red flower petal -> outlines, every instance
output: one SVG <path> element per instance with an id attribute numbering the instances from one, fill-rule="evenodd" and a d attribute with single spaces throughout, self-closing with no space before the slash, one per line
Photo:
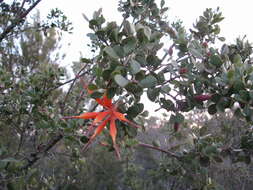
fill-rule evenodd
<path id="1" fill-rule="evenodd" d="M 93 122 L 93 124 L 98 123 L 96 122 L 100 122 L 104 119 L 106 119 L 104 118 L 110 114 L 110 111 L 108 110 L 106 111 L 102 112 L 98 112 L 100 113 L 98 114 Z"/>
<path id="2" fill-rule="evenodd" d="M 110 118 L 108 118 L 104 120 L 96 129 L 94 133 L 91 137 L 87 144 L 84 146 L 83 151 L 85 151 L 92 142 L 96 136 L 100 134 L 106 125 Z"/>
<path id="3" fill-rule="evenodd" d="M 84 113 L 78 116 L 71 116 L 63 117 L 63 119 L 71 119 L 75 118 L 80 119 L 92 119 L 97 117 L 99 113 L 100 112 L 86 112 L 88 113 Z"/>
<path id="4" fill-rule="evenodd" d="M 120 159 L 120 156 L 119 149 L 116 143 L 116 139 L 117 131 L 115 122 L 116 118 L 114 117 L 112 117 L 110 123 L 110 134 L 112 138 L 113 144 L 113 146 L 116 152 L 118 158 Z"/>
<path id="5" fill-rule="evenodd" d="M 116 139 L 117 131 L 115 121 L 116 120 L 115 117 L 112 117 L 110 123 L 110 134 L 112 138 L 114 145 L 116 143 Z"/>
<path id="6" fill-rule="evenodd" d="M 112 103 L 112 99 L 109 99 L 105 94 L 101 100 L 101 103 L 100 104 L 105 107 L 110 108 L 111 108 L 113 104 Z"/>
<path id="7" fill-rule="evenodd" d="M 119 112 L 114 111 L 113 113 L 116 118 L 122 121 L 129 122 L 129 120 L 127 120 L 123 114 Z"/>

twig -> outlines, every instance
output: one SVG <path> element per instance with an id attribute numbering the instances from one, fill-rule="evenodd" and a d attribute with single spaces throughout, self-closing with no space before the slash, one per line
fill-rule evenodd
<path id="1" fill-rule="evenodd" d="M 0 42 L 2 42 L 2 41 L 16 26 L 21 23 L 24 18 L 38 5 L 39 2 L 40 4 L 41 0 L 37 0 L 34 4 L 29 7 L 25 12 L 15 19 L 14 20 L 11 25 L 8 26 L 0 35 Z"/>
<path id="2" fill-rule="evenodd" d="M 180 155 L 178 155 L 169 151 L 165 150 L 155 146 L 149 145 L 151 144 L 139 143 L 138 146 L 139 146 L 152 149 L 157 150 L 161 152 L 165 153 L 170 156 L 175 158 L 180 159 L 181 158 Z"/>
<path id="3" fill-rule="evenodd" d="M 61 134 L 59 134 L 53 138 L 42 150 L 35 153 L 31 154 L 31 159 L 28 159 L 28 163 L 21 168 L 21 170 L 27 170 L 29 168 L 38 161 L 41 157 L 40 155 L 45 153 L 47 152 L 57 144 L 63 137 L 63 135 Z"/>
<path id="4" fill-rule="evenodd" d="M 67 100 L 72 89 L 77 79 L 80 78 L 80 75 L 83 70 L 85 70 L 85 68 L 89 65 L 87 64 L 81 69 L 80 70 L 77 74 L 76 76 L 72 81 L 72 83 L 68 90 L 68 91 L 65 97 L 63 102 L 65 102 L 63 103 L 67 102 Z M 60 114 L 63 114 L 65 106 L 65 105 L 64 103 L 62 109 L 61 107 L 62 111 L 61 110 L 62 113 Z M 88 72 L 85 72 L 82 74 L 86 73 Z"/>

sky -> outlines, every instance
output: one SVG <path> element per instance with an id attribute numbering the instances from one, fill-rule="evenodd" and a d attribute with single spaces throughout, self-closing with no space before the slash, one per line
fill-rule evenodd
<path id="1" fill-rule="evenodd" d="M 253 2 L 250 0 L 243 0 L 239 1 L 233 0 L 211 0 L 207 1 L 201 0 L 165 0 L 165 5 L 169 8 L 168 17 L 171 21 L 179 19 L 183 21 L 184 26 L 189 29 L 206 8 L 215 8 L 219 7 L 225 18 L 220 24 L 221 30 L 221 36 L 226 37 L 226 43 L 232 43 L 237 37 L 246 35 L 249 40 L 253 42 L 253 28 L 252 23 L 253 13 L 252 8 Z M 63 39 L 64 43 L 61 51 L 65 51 L 66 57 L 62 64 L 65 66 L 70 67 L 73 61 L 78 61 L 81 55 L 85 57 L 91 57 L 88 46 L 89 40 L 86 34 L 90 32 L 87 21 L 83 18 L 82 13 L 83 13 L 89 18 L 91 18 L 94 11 L 102 7 L 103 14 L 107 21 L 120 21 L 121 15 L 117 10 L 118 0 L 71 0 L 73 1 L 53 0 L 49 1 L 43 0 L 38 7 L 41 13 L 42 17 L 48 14 L 51 8 L 57 8 L 61 9 L 73 24 L 74 29 L 73 34 L 69 35 L 65 34 Z M 152 104 L 148 104 L 147 109 L 154 109 Z M 161 1 L 157 1 L 158 5 Z"/>
<path id="2" fill-rule="evenodd" d="M 221 34 L 226 37 L 228 42 L 233 42 L 236 37 L 246 35 L 250 41 L 253 41 L 253 27 L 251 23 L 253 16 L 252 6 L 253 2 L 250 0 L 243 0 L 239 1 L 233 0 L 211 0 L 207 1 L 201 0 L 165 0 L 166 5 L 170 8 L 168 12 L 169 19 L 174 20 L 178 18 L 182 20 L 188 30 L 196 20 L 203 12 L 207 8 L 216 8 L 219 6 L 225 17 L 221 24 Z M 89 31 L 88 24 L 83 17 L 82 12 L 89 18 L 91 18 L 94 11 L 102 7 L 104 17 L 109 21 L 121 20 L 121 16 L 117 9 L 118 0 L 73 0 L 71 1 L 55 0 L 48 1 L 44 0 L 38 6 L 42 14 L 46 15 L 50 10 L 51 8 L 56 7 L 64 11 L 64 12 L 71 22 L 73 22 L 74 30 L 73 35 L 66 35 L 64 41 L 71 43 L 71 47 L 66 47 L 67 53 L 66 61 L 78 60 L 81 52 L 85 56 L 89 56 L 87 49 L 88 38 L 85 36 Z"/>

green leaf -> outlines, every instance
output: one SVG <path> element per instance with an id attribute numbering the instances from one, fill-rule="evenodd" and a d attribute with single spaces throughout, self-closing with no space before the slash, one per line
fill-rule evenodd
<path id="1" fill-rule="evenodd" d="M 216 105 L 217 104 L 213 104 L 209 106 L 208 109 L 208 113 L 211 115 L 215 114 L 217 112 Z"/>
<path id="2" fill-rule="evenodd" d="M 170 123 L 179 123 L 179 124 L 184 122 L 184 116 L 181 114 L 177 112 L 176 115 L 171 115 L 170 119 Z"/>
<path id="3" fill-rule="evenodd" d="M 112 58 L 116 59 L 120 58 L 119 57 L 116 53 L 112 47 L 108 46 L 106 47 L 105 47 L 103 51 L 107 53 L 106 54 Z"/>
<path id="4" fill-rule="evenodd" d="M 161 87 L 161 90 L 165 92 L 165 93 L 169 93 L 171 90 L 171 89 L 170 85 L 165 85 Z"/>
<path id="5" fill-rule="evenodd" d="M 127 115 L 132 118 L 136 117 L 137 115 L 141 113 L 144 109 L 144 105 L 142 103 L 138 103 L 128 108 Z"/>
<path id="6" fill-rule="evenodd" d="M 134 75 L 138 73 L 138 71 L 139 73 L 141 69 L 141 65 L 135 60 L 131 60 L 130 65 L 131 71 Z"/>
<path id="7" fill-rule="evenodd" d="M 165 0 L 161 0 L 160 5 L 161 9 L 165 4 Z"/>
<path id="8" fill-rule="evenodd" d="M 219 57 L 221 56 L 215 55 L 211 55 L 210 60 L 210 64 L 216 66 L 216 67 L 220 67 L 221 66 L 223 62 L 221 58 Z"/>
<path id="9" fill-rule="evenodd" d="M 124 87 L 128 85 L 129 81 L 126 79 L 121 75 L 118 74 L 114 76 L 114 79 L 117 84 L 122 87 Z"/>
<path id="10" fill-rule="evenodd" d="M 223 42 L 226 40 L 225 37 L 218 37 L 219 40 Z"/>
<path id="11" fill-rule="evenodd" d="M 149 75 L 147 76 L 142 80 L 140 81 L 140 85 L 144 88 L 150 88 L 156 86 L 157 82 L 157 80 L 153 75 Z"/>
<path id="12" fill-rule="evenodd" d="M 104 80 L 109 80 L 113 71 L 111 69 L 107 69 L 103 71 L 102 76 Z"/>
<path id="13" fill-rule="evenodd" d="M 135 57 L 135 59 L 142 65 L 140 66 L 144 66 L 142 67 L 146 66 L 147 62 L 146 61 L 145 55 L 141 54 L 143 55 L 137 54 Z"/>
<path id="14" fill-rule="evenodd" d="M 236 54 L 233 58 L 233 63 L 238 64 L 242 63 L 242 59 L 240 55 L 238 54 Z"/>
<path id="15" fill-rule="evenodd" d="M 91 60 L 86 58 L 81 58 L 81 62 L 84 63 L 91 63 Z"/>
<path id="16" fill-rule="evenodd" d="M 152 143 L 152 145 L 156 147 L 160 147 L 161 145 L 160 141 L 158 140 L 153 140 Z"/>
<path id="17" fill-rule="evenodd" d="M 234 69 L 230 69 L 227 73 L 227 78 L 230 80 L 228 81 L 233 81 L 235 74 L 235 70 Z"/>
<path id="18" fill-rule="evenodd" d="M 147 95 L 150 100 L 154 102 L 158 97 L 160 92 L 160 88 L 149 88 L 147 92 Z"/>
<path id="19" fill-rule="evenodd" d="M 213 155 L 211 154 L 216 154 L 217 152 L 217 148 L 215 146 L 209 145 L 210 146 L 206 146 L 203 150 L 204 153 L 208 156 Z"/>
<path id="20" fill-rule="evenodd" d="M 135 37 L 129 37 L 125 39 L 122 41 L 122 43 L 124 52 L 126 55 L 133 51 L 135 48 L 137 43 L 137 39 L 136 41 Z"/>
<path id="21" fill-rule="evenodd" d="M 169 111 L 170 111 L 174 110 L 174 105 L 172 101 L 171 100 L 167 100 L 164 98 L 160 98 L 161 103 L 161 107 Z"/>
<path id="22" fill-rule="evenodd" d="M 134 24 L 133 24 L 126 20 L 124 24 L 124 30 L 129 34 L 133 34 L 137 31 L 135 31 L 135 27 Z"/>
<path id="23" fill-rule="evenodd" d="M 145 27 L 142 26 L 141 28 L 137 30 L 137 37 L 139 41 L 139 42 L 144 43 L 148 43 L 150 39 L 151 35 L 151 31 L 149 27 L 145 26 Z"/>
<path id="24" fill-rule="evenodd" d="M 126 127 L 126 131 L 128 136 L 131 138 L 133 138 L 137 136 L 137 128 L 133 127 Z"/>
<path id="25" fill-rule="evenodd" d="M 86 136 L 82 136 L 80 139 L 81 142 L 85 144 L 89 141 L 89 138 Z"/>
<path id="26" fill-rule="evenodd" d="M 200 50 L 199 50 L 193 48 L 189 48 L 189 52 L 194 56 L 197 58 L 202 59 L 205 57 L 201 54 Z"/>
<path id="27" fill-rule="evenodd" d="M 145 71 L 142 70 L 136 74 L 135 77 L 136 80 L 140 81 L 145 78 L 146 74 L 145 76 Z"/>
<path id="28" fill-rule="evenodd" d="M 145 26 L 144 29 L 144 35 L 148 38 L 146 39 L 150 40 L 151 34 L 151 29 L 147 26 Z"/>
<path id="29" fill-rule="evenodd" d="M 160 66 L 158 65 L 162 62 L 161 61 L 157 56 L 153 55 L 148 55 L 146 59 L 147 64 L 155 68 L 158 66 Z"/>
<path id="30" fill-rule="evenodd" d="M 142 94 L 143 92 L 143 91 L 142 87 L 135 83 L 129 83 L 126 87 L 125 86 L 126 90 L 134 94 L 134 95 L 138 95 L 138 96 Z"/>
<path id="31" fill-rule="evenodd" d="M 137 141 L 139 140 L 135 139 L 130 138 L 132 139 L 128 138 L 125 140 L 125 144 L 130 147 L 134 146 L 140 143 Z"/>
<path id="32" fill-rule="evenodd" d="M 113 50 L 119 58 L 123 58 L 125 56 L 124 52 L 124 48 L 119 45 L 115 45 L 113 48 Z"/>
<path id="33" fill-rule="evenodd" d="M 89 86 L 88 84 L 88 89 L 91 90 L 97 90 L 98 89 L 96 85 L 94 84 L 90 84 Z"/>
<path id="34" fill-rule="evenodd" d="M 95 99 L 100 98 L 102 97 L 104 93 L 98 92 L 99 91 L 94 91 L 96 92 L 93 92 L 90 96 Z"/>

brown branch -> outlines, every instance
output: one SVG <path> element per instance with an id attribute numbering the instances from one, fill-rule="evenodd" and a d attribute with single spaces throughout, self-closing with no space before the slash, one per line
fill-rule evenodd
<path id="1" fill-rule="evenodd" d="M 21 23 L 24 18 L 38 5 L 39 2 L 40 4 L 41 0 L 37 0 L 34 4 L 29 7 L 25 12 L 15 19 L 14 20 L 12 23 L 12 24 L 9 25 L 0 35 L 0 42 L 2 42 L 2 41 L 16 26 Z"/>
<path id="2" fill-rule="evenodd" d="M 35 152 L 37 153 L 33 153 L 30 155 L 30 159 L 28 159 L 28 163 L 21 168 L 21 170 L 26 170 L 32 166 L 43 156 L 40 155 L 44 154 L 54 147 L 63 137 L 63 135 L 61 134 L 56 135 L 53 139 L 52 138 L 49 142 L 42 150 Z"/>
<path id="3" fill-rule="evenodd" d="M 180 155 L 178 155 L 172 152 L 162 149 L 159 147 L 154 146 L 149 144 L 141 143 L 139 143 L 138 146 L 139 146 L 152 149 L 157 150 L 161 152 L 165 153 L 170 156 L 175 158 L 180 159 L 181 158 Z"/>
<path id="4" fill-rule="evenodd" d="M 75 78 L 72 80 L 71 80 L 72 82 L 67 92 L 67 94 L 66 94 L 63 102 L 65 102 L 63 103 L 67 102 L 67 100 L 74 85 L 77 79 L 81 77 L 81 75 L 80 75 L 82 71 L 84 71 L 88 65 L 87 63 L 81 70 L 80 68 L 80 70 L 77 74 Z M 65 105 L 64 103 L 63 105 L 61 109 L 61 114 L 62 114 L 64 113 Z M 88 73 L 88 71 L 87 71 L 83 73 L 82 72 L 82 76 Z"/>

